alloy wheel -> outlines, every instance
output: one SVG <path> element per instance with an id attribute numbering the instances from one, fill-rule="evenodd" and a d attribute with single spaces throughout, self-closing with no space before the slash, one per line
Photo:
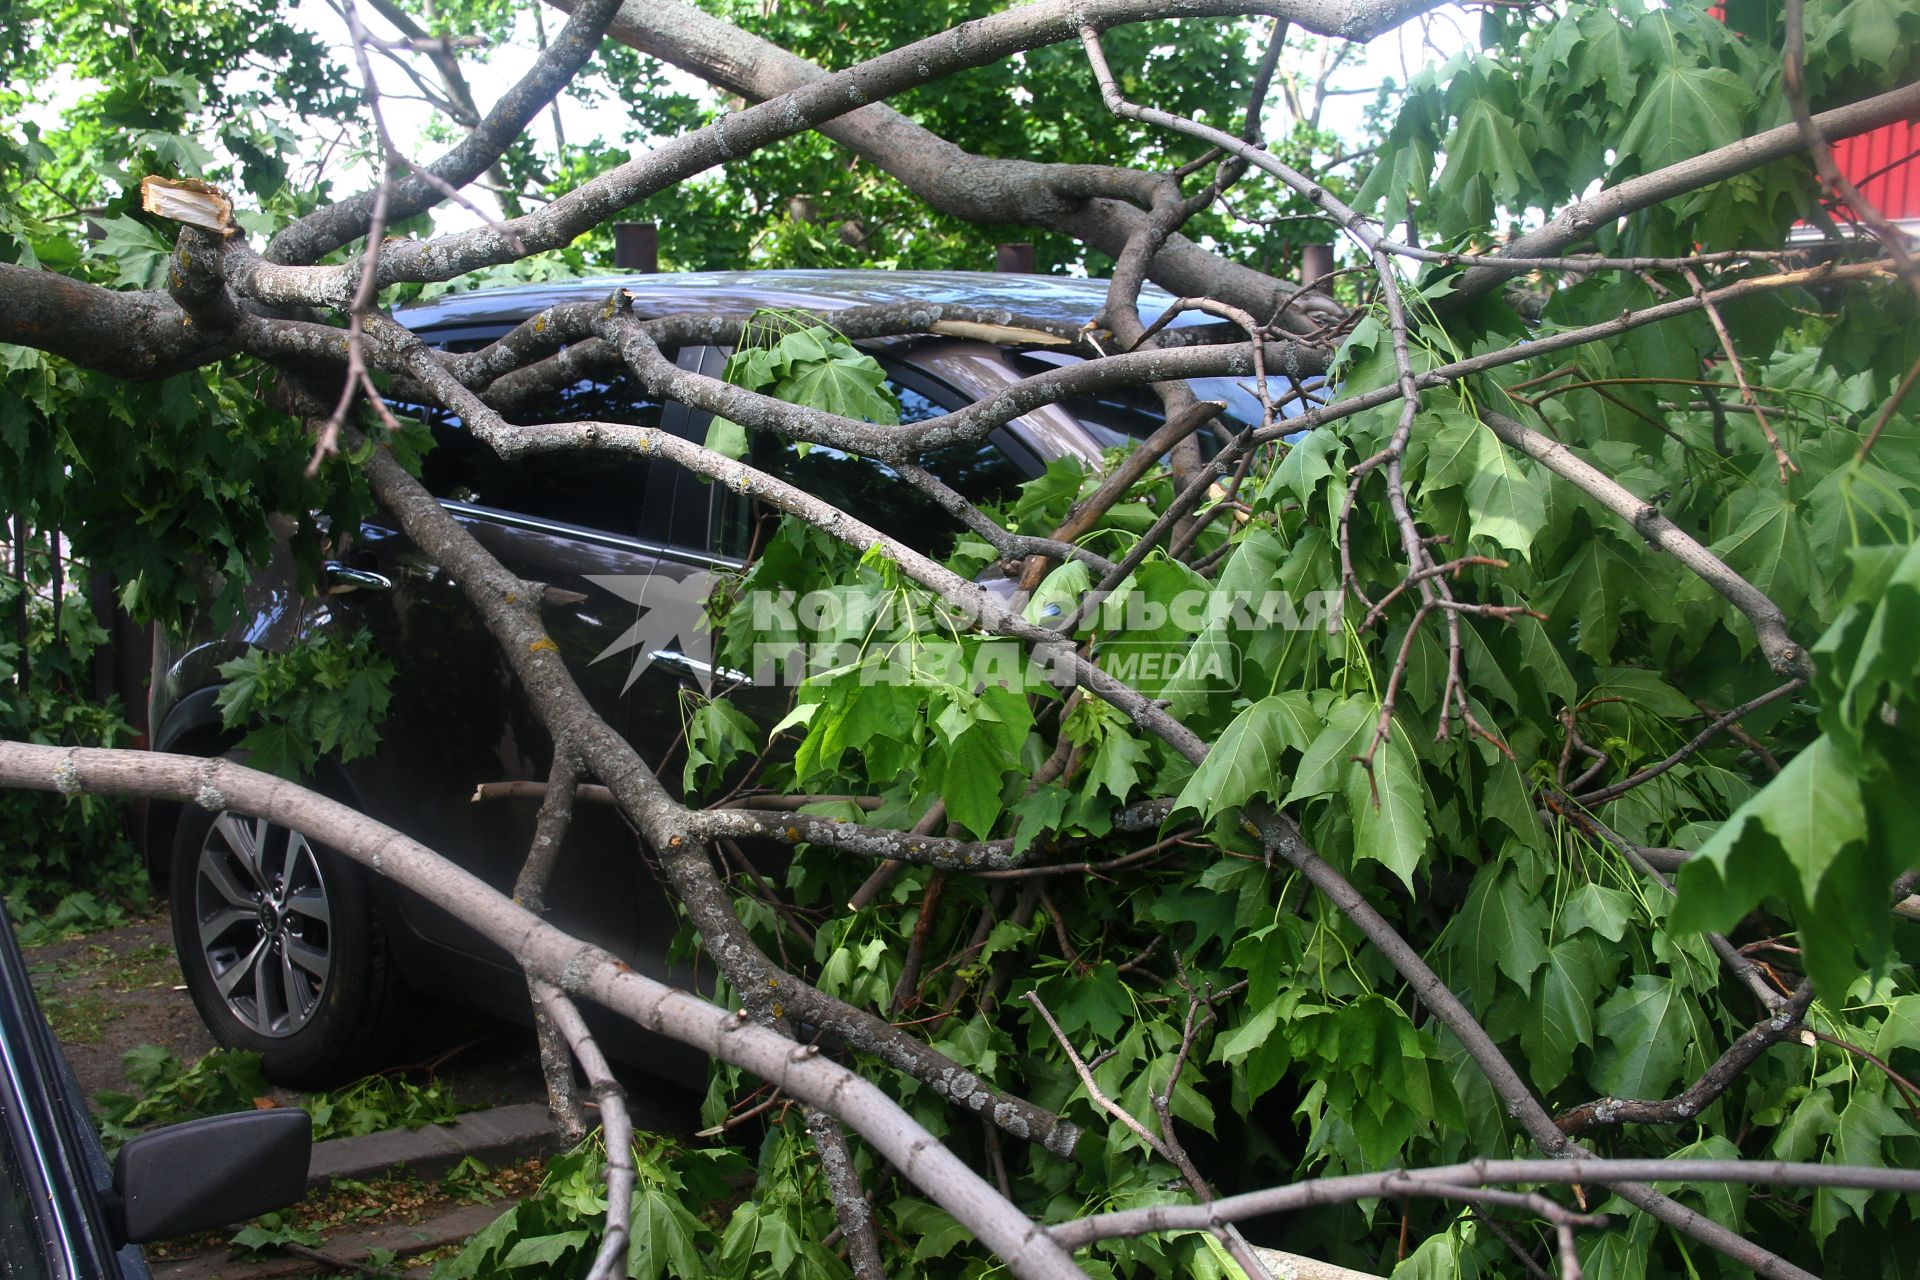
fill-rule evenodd
<path id="1" fill-rule="evenodd" d="M 303 834 L 263 819 L 222 812 L 210 827 L 197 859 L 193 899 L 200 950 L 216 990 L 234 1017 L 259 1036 L 282 1038 L 297 1034 L 318 1011 L 333 965 L 329 893 L 316 851 Z"/>

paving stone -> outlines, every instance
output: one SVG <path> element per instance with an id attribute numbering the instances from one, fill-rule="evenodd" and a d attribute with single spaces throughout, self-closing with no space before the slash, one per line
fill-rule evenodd
<path id="1" fill-rule="evenodd" d="M 560 1137 L 543 1103 L 526 1103 L 467 1113 L 452 1125 L 434 1125 L 415 1130 L 397 1129 L 368 1135 L 328 1140 L 314 1145 L 307 1183 L 316 1187 L 337 1176 L 364 1180 L 403 1165 L 421 1178 L 433 1178 L 470 1155 L 494 1167 L 532 1156 L 553 1154 L 561 1148 Z"/>
<path id="2" fill-rule="evenodd" d="M 489 1224 L 514 1202 L 505 1200 L 479 1205 L 466 1205 L 420 1223 L 390 1224 L 330 1237 L 321 1249 L 298 1254 L 278 1253 L 246 1258 L 221 1251 L 186 1259 L 150 1263 L 154 1280 L 275 1280 L 280 1277 L 309 1276 L 326 1269 L 351 1270 L 354 1264 L 365 1264 L 372 1249 L 383 1249 L 401 1258 L 462 1241 Z"/>

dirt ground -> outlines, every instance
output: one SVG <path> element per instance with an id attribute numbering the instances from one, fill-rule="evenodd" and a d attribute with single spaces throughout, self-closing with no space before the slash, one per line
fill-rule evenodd
<path id="1" fill-rule="evenodd" d="M 168 918 L 165 913 L 121 927 L 25 950 L 31 978 L 43 1010 L 88 1098 L 99 1089 L 126 1089 L 120 1054 L 143 1043 L 159 1045 L 184 1062 L 192 1062 L 214 1047 L 187 994 L 174 953 Z"/>
<path id="2" fill-rule="evenodd" d="M 215 1047 L 185 989 L 174 951 L 168 916 L 163 912 L 116 928 L 25 950 L 37 996 L 88 1099 L 101 1089 L 127 1090 L 121 1055 L 128 1050 L 146 1044 L 158 1045 L 188 1064 Z M 427 1042 L 435 1046 L 418 1062 L 397 1065 L 448 1080 L 463 1107 L 486 1107 L 545 1099 L 532 1032 L 490 1019 L 454 1015 Z M 277 1090 L 279 1101 L 291 1102 L 296 1095 Z"/>

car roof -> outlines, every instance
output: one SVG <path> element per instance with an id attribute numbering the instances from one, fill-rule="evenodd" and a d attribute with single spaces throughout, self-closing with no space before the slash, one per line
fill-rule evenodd
<path id="1" fill-rule="evenodd" d="M 410 328 L 514 324 L 552 305 L 601 298 L 617 286 L 633 294 L 635 311 L 646 317 L 696 310 L 742 315 L 767 306 L 813 311 L 903 302 L 940 303 L 1011 311 L 1032 318 L 1078 326 L 1091 320 L 1104 303 L 1109 283 L 1103 280 L 1023 274 L 945 271 L 860 270 L 769 270 L 628 275 L 610 274 L 536 284 L 488 288 L 446 295 L 395 309 L 395 318 Z M 1150 286 L 1141 290 L 1142 309 L 1150 318 L 1174 303 L 1173 296 Z M 1209 316 L 1191 311 L 1175 318 L 1174 324 L 1206 323 Z"/>

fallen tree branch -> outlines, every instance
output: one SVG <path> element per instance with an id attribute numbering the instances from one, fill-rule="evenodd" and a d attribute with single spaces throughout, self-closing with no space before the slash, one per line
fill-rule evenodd
<path id="1" fill-rule="evenodd" d="M 1635 212 L 1798 153 L 1805 143 L 1798 125 L 1788 123 L 1602 190 L 1568 205 L 1543 227 L 1513 240 L 1498 257 L 1525 259 L 1551 254 L 1583 240 L 1599 228 Z M 1822 133 L 1829 138 L 1853 136 L 1920 114 L 1920 82 L 1819 114 L 1813 119 Z M 1500 265 L 1484 261 L 1462 274 L 1445 306 L 1457 306 L 1487 292 L 1515 273 L 1533 268 L 1522 264 Z"/>
<path id="2" fill-rule="evenodd" d="M 178 801 L 258 816 L 307 834 L 431 901 L 457 904 L 465 921 L 536 975 L 573 997 L 588 998 L 637 1024 L 755 1074 L 791 1096 L 829 1111 L 853 1127 L 909 1181 L 963 1224 L 1022 1277 L 1072 1280 L 1082 1274 L 1065 1251 L 872 1084 L 820 1054 L 750 1020 L 645 977 L 603 950 L 569 937 L 421 844 L 339 803 L 285 780 L 224 760 L 133 750 L 63 748 L 0 740 L 0 785 L 74 794 L 122 795 Z"/>
<path id="3" fill-rule="evenodd" d="M 1803 982 L 1793 996 L 1742 1035 L 1692 1084 L 1673 1098 L 1656 1101 L 1601 1097 L 1555 1116 L 1555 1124 L 1570 1137 L 1596 1128 L 1635 1124 L 1673 1124 L 1695 1118 L 1714 1101 L 1770 1046 L 1794 1036 L 1802 1028 L 1802 1021 L 1812 1001 L 1811 984 Z"/>
<path id="4" fill-rule="evenodd" d="M 1805 677 L 1795 678 L 1718 716 L 1704 729 L 1686 744 L 1664 759 L 1638 770 L 1627 778 L 1593 791 L 1578 794 L 1571 797 L 1582 805 L 1592 806 L 1607 802 L 1658 776 L 1695 754 L 1717 734 L 1730 728 L 1745 716 L 1760 708 L 1797 691 L 1806 685 Z"/>
<path id="5" fill-rule="evenodd" d="M 1211 1191 L 1183 1151 L 1173 1142 L 1170 1127 L 1165 1138 L 1155 1134 L 1129 1112 L 1106 1096 L 1095 1081 L 1091 1067 L 1082 1059 L 1037 991 L 1030 990 L 1025 998 L 1039 1014 L 1058 1043 L 1065 1052 L 1082 1088 L 1095 1105 L 1113 1117 L 1137 1137 L 1151 1152 L 1179 1170 L 1194 1194 L 1203 1201 L 1212 1199 Z M 1274 1280 L 1241 1232 L 1230 1225 L 1212 1229 L 1235 1260 L 1252 1280 Z M 1182 1046 L 1182 1059 L 1190 1042 L 1191 1022 L 1188 1039 Z"/>
<path id="6" fill-rule="evenodd" d="M 820 1155 L 822 1170 L 833 1200 L 838 1228 L 848 1247 L 849 1263 L 856 1280 L 884 1280 L 885 1272 L 880 1255 L 870 1204 L 860 1182 L 846 1138 L 837 1120 L 828 1112 L 815 1108 L 808 1111 L 807 1129 Z"/>
<path id="7" fill-rule="evenodd" d="M 1118 259 L 1149 218 L 1140 173 L 1093 166 L 1050 165 L 970 153 L 918 124 L 893 107 L 870 97 L 860 109 L 817 125 L 817 131 L 870 162 L 936 208 L 976 223 L 1045 226 Z M 679 0 L 628 0 L 609 30 L 612 37 L 750 101 L 765 102 L 824 79 L 829 73 L 816 64 Z M 1176 295 L 1221 298 L 1263 315 L 1284 312 L 1295 289 L 1176 234 L 1168 235 L 1148 266 L 1149 277 Z M 1311 16 L 1294 7 L 1272 15 L 1323 32 L 1350 18 L 1344 34 L 1356 40 L 1386 29 L 1432 5 L 1400 2 L 1380 9 L 1319 7 Z M 1098 10 L 1082 8 L 1067 23 L 1102 17 Z M 568 10 L 573 0 L 549 0 Z"/>
<path id="8" fill-rule="evenodd" d="M 661 143 L 526 215 L 491 227 L 384 246 L 379 254 L 378 285 L 436 281 L 568 244 L 607 215 L 695 175 L 854 110 L 955 73 L 994 62 L 1012 54 L 1074 38 L 1076 23 L 1120 24 L 1173 16 L 1196 17 L 1257 13 L 1283 17 L 1318 30 L 1352 31 L 1381 29 L 1433 5 L 1434 0 L 1397 0 L 1381 5 L 1322 0 L 1036 0 L 898 48 Z M 227 278 L 240 291 L 269 305 L 343 306 L 362 265 L 357 259 L 336 266 L 288 267 L 258 257 L 237 238 L 227 244 Z M 516 252 L 509 238 L 525 246 Z"/>
<path id="9" fill-rule="evenodd" d="M 1566 1137 L 1481 1024 L 1419 954 L 1339 871 L 1312 849 L 1294 823 L 1288 817 L 1261 812 L 1254 817 L 1265 845 L 1299 870 L 1337 908 L 1346 915 L 1410 986 L 1415 997 L 1457 1038 L 1502 1103 L 1542 1151 L 1572 1162 L 1587 1160 L 1586 1153 Z M 1614 1193 L 1667 1225 L 1710 1246 L 1772 1280 L 1815 1280 L 1809 1273 L 1651 1187 L 1637 1182 L 1606 1180 Z"/>
<path id="10" fill-rule="evenodd" d="M 616 795 L 620 809 L 654 848 L 667 879 L 711 953 L 723 961 L 734 989 L 777 992 L 778 1015 L 831 1030 L 850 1047 L 917 1077 L 963 1108 L 986 1115 L 1001 1127 L 1062 1157 L 1070 1156 L 1080 1131 L 1045 1109 L 998 1090 L 935 1049 L 869 1013 L 833 999 L 778 966 L 758 946 L 736 916 L 729 891 L 713 867 L 705 847 L 683 829 L 689 812 L 669 795 L 629 743 L 592 712 L 548 633 L 524 584 L 506 570 L 386 451 L 374 450 L 365 465 L 369 486 L 411 539 L 451 573 L 498 642 L 551 735 L 570 744 L 583 763 Z"/>
<path id="11" fill-rule="evenodd" d="M 582 1016 L 569 997 L 545 980 L 528 978 L 534 997 L 544 1008 L 586 1074 L 599 1109 L 606 1156 L 604 1176 L 607 1190 L 608 1210 L 600 1246 L 585 1280 L 613 1280 L 627 1275 L 627 1251 L 636 1174 L 633 1158 L 634 1133 L 624 1093 Z"/>
<path id="12" fill-rule="evenodd" d="M 571 819 L 578 777 L 577 765 L 565 750 L 557 750 L 535 824 L 535 834 L 512 890 L 512 900 L 531 911 L 543 915 L 546 909 L 544 894 Z M 540 1062 L 547 1087 L 550 1114 L 568 1140 L 579 1141 L 588 1127 L 574 1091 L 574 1079 L 568 1053 L 569 1037 L 555 1020 L 543 992 L 550 990 L 544 983 L 528 981 Z"/>
<path id="13" fill-rule="evenodd" d="M 1812 675 L 1812 663 L 1804 648 L 1790 637 L 1786 618 L 1779 606 L 1677 526 L 1658 507 L 1635 496 L 1622 485 L 1562 444 L 1482 405 L 1476 412 L 1504 445 L 1522 452 L 1592 497 L 1631 525 L 1649 544 L 1669 554 L 1711 587 L 1748 618 L 1765 657 L 1776 672 L 1796 677 L 1796 681 L 1778 690 L 1782 697 Z"/>
<path id="14" fill-rule="evenodd" d="M 1916 298 L 1920 301 L 1920 265 L 1909 251 L 1907 237 L 1839 169 L 1825 131 L 1813 115 L 1807 102 L 1804 69 L 1805 39 L 1804 0 L 1785 0 L 1781 88 L 1791 111 L 1799 140 L 1803 143 L 1824 185 L 1848 207 L 1894 262 Z"/>
<path id="15" fill-rule="evenodd" d="M 1566 1185 L 1617 1185 L 1623 1182 L 1709 1183 L 1806 1188 L 1850 1188 L 1920 1194 L 1920 1170 L 1772 1161 L 1673 1159 L 1606 1159 L 1584 1155 L 1563 1160 L 1483 1160 L 1449 1166 L 1322 1178 L 1191 1205 L 1166 1204 L 1096 1215 L 1049 1227 L 1048 1232 L 1061 1246 L 1076 1249 L 1097 1241 L 1173 1231 L 1202 1230 L 1255 1217 L 1363 1199 L 1446 1194 L 1446 1189 L 1504 1183 L 1542 1183 Z"/>

